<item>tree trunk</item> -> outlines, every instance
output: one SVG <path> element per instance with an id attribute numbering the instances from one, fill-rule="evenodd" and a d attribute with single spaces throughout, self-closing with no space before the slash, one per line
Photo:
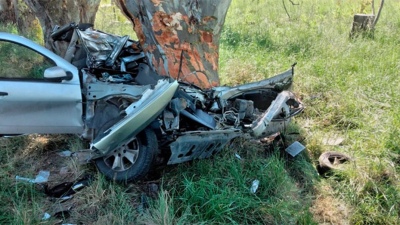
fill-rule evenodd
<path id="1" fill-rule="evenodd" d="M 365 34 L 369 35 L 373 37 L 375 27 L 378 21 L 384 4 L 384 0 L 381 0 L 380 7 L 378 11 L 377 15 L 375 15 L 374 1 L 372 1 L 372 8 L 373 14 L 355 14 L 354 17 L 352 29 L 350 33 L 350 37 L 352 38 L 356 37 L 360 34 L 366 35 Z"/>
<path id="2" fill-rule="evenodd" d="M 21 35 L 32 37 L 37 37 L 38 27 L 40 30 L 39 22 L 35 16 L 32 12 L 22 0 L 2 0 L 0 3 L 0 23 L 7 24 L 12 24 L 17 26 L 18 32 Z"/>
<path id="3" fill-rule="evenodd" d="M 216 1 L 214 0 L 153 0 L 149 1 L 141 0 L 115 0 L 122 11 L 130 20 L 142 46 L 149 60 L 150 66 L 161 75 L 165 75 L 194 84 L 203 88 L 208 88 L 219 85 L 218 69 L 219 43 L 220 36 L 228 8 L 230 4 L 231 0 Z"/>
<path id="4" fill-rule="evenodd" d="M 17 20 L 17 24 L 18 32 L 19 34 L 31 37 L 40 38 L 39 34 L 41 29 L 40 24 L 38 20 L 32 11 L 25 3 L 23 0 L 13 0 L 15 9 L 14 9 Z"/>
<path id="5" fill-rule="evenodd" d="M 57 25 L 64 25 L 72 22 L 79 23 L 93 23 L 101 0 L 24 0 L 25 2 L 33 12 L 40 22 L 42 29 L 45 43 L 45 47 L 62 55 L 65 49 L 57 49 L 51 44 L 50 35 L 54 26 Z"/>
<path id="6" fill-rule="evenodd" d="M 373 22 L 375 18 L 375 16 L 370 14 L 355 14 L 352 28 L 350 35 L 352 38 L 356 37 L 360 34 L 362 33 L 366 33 L 372 31 L 373 26 Z"/>
<path id="7" fill-rule="evenodd" d="M 0 3 L 0 22 L 4 24 L 14 24 L 18 21 L 17 20 L 15 12 L 14 0 L 1 0 Z"/>

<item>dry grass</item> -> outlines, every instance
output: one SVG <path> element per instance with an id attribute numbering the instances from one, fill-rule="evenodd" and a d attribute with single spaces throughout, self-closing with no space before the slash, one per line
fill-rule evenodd
<path id="1" fill-rule="evenodd" d="M 352 212 L 351 207 L 342 200 L 336 196 L 334 190 L 327 184 L 322 184 L 318 191 L 317 190 L 316 196 L 310 209 L 314 216 L 314 218 L 319 224 L 326 225 L 330 224 L 345 225 L 351 224 L 350 221 L 350 216 Z"/>

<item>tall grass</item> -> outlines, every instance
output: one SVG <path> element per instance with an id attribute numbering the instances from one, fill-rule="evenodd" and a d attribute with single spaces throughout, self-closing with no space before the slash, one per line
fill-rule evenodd
<path id="1" fill-rule="evenodd" d="M 290 20 L 280 1 L 234 1 L 228 14 L 221 44 L 221 74 L 223 82 L 249 80 L 264 76 L 269 76 L 288 67 L 292 62 L 297 61 L 294 91 L 301 96 L 307 107 L 305 113 L 295 121 L 302 129 L 310 154 L 315 160 L 321 152 L 332 150 L 340 151 L 349 154 L 354 158 L 354 162 L 327 182 L 316 184 L 332 188 L 333 197 L 348 204 L 348 208 L 351 212 L 349 218 L 350 224 L 399 224 L 399 205 L 396 200 L 399 196 L 398 166 L 399 152 L 399 92 L 400 88 L 399 67 L 400 54 L 398 50 L 400 21 L 397 15 L 400 5 L 396 2 L 385 2 L 380 20 L 372 37 L 349 38 L 353 14 L 358 13 L 371 13 L 371 8 L 363 1 L 294 1 L 297 5 L 287 4 Z M 322 140 L 330 137 L 343 137 L 345 142 L 338 146 L 328 146 Z"/>

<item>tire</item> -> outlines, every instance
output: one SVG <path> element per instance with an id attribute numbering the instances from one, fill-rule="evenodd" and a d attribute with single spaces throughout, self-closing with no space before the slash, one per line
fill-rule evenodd
<path id="1" fill-rule="evenodd" d="M 107 178 L 114 181 L 124 183 L 141 180 L 149 172 L 155 157 L 158 147 L 156 135 L 152 129 L 147 128 L 140 133 L 130 142 L 113 151 L 109 154 L 101 158 L 96 159 L 95 163 L 99 171 Z"/>
<path id="2" fill-rule="evenodd" d="M 350 161 L 351 159 L 351 157 L 345 154 L 338 152 L 330 151 L 322 154 L 320 156 L 318 160 L 319 161 L 319 165 L 317 167 L 318 172 L 322 175 L 331 170 L 338 169 L 339 169 L 340 164 L 345 163 L 343 162 Z"/>

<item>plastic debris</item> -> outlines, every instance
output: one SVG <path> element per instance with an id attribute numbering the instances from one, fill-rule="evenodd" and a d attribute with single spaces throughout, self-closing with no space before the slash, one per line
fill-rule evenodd
<path id="1" fill-rule="evenodd" d="M 24 177 L 18 176 L 15 177 L 16 180 L 24 181 L 32 183 L 44 183 L 48 181 L 48 176 L 49 178 L 50 172 L 48 171 L 39 171 L 39 172 L 35 179 L 28 178 Z"/>
<path id="2" fill-rule="evenodd" d="M 250 192 L 254 194 L 257 190 L 259 185 L 259 183 L 260 181 L 256 179 L 257 180 L 253 180 L 252 183 L 252 185 L 250 189 Z"/>
<path id="3" fill-rule="evenodd" d="M 69 196 L 64 196 L 60 198 L 60 202 L 64 202 L 68 200 L 73 198 L 73 196 L 71 195 L 67 195 Z"/>
<path id="4" fill-rule="evenodd" d="M 35 179 L 35 183 L 43 183 L 47 182 L 50 175 L 50 172 L 48 171 L 39 171 L 39 173 L 36 177 Z"/>
<path id="5" fill-rule="evenodd" d="M 72 190 L 74 190 L 76 192 L 87 186 L 88 186 L 88 181 L 84 180 L 85 181 L 80 181 L 78 182 L 72 186 Z"/>
<path id="6" fill-rule="evenodd" d="M 235 157 L 240 160 L 242 159 L 240 155 L 237 153 L 235 153 Z"/>
<path id="7" fill-rule="evenodd" d="M 305 149 L 305 145 L 304 147 L 300 142 L 296 141 L 293 143 L 284 150 L 293 157 L 294 157 Z"/>
<path id="8" fill-rule="evenodd" d="M 34 179 L 23 177 L 17 175 L 15 178 L 17 180 L 24 181 L 32 183 L 34 183 Z"/>
<path id="9" fill-rule="evenodd" d="M 42 218 L 42 220 L 46 220 L 50 219 L 51 215 L 49 213 L 45 212 Z"/>
<path id="10" fill-rule="evenodd" d="M 62 157 L 71 157 L 73 153 L 71 151 L 67 150 L 63 151 L 57 154 L 60 155 Z"/>

